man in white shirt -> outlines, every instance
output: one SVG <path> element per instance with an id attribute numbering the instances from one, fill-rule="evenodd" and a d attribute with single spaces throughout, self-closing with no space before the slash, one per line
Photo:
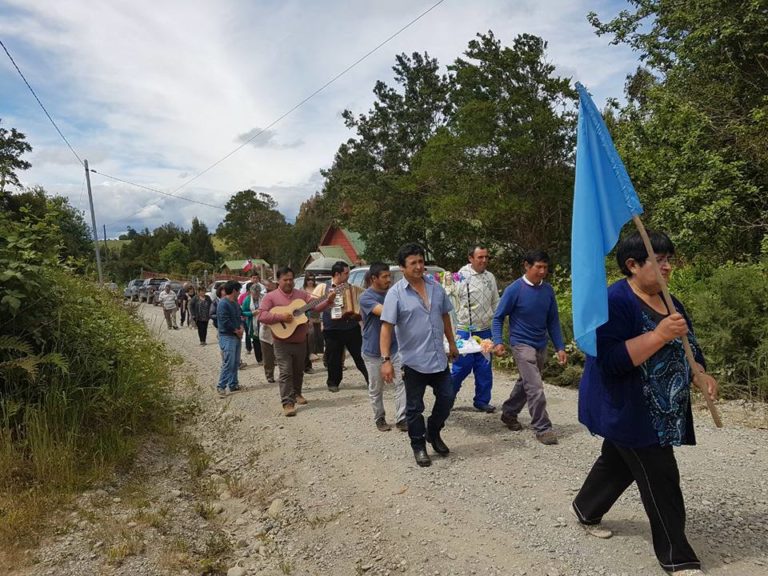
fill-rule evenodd
<path id="1" fill-rule="evenodd" d="M 451 295 L 458 300 L 457 313 L 457 335 L 465 340 L 475 336 L 481 339 L 490 339 L 492 335 L 491 329 L 494 315 L 500 299 L 495 277 L 487 268 L 489 257 L 488 249 L 481 245 L 474 245 L 468 253 L 469 263 L 459 270 L 460 281 L 450 287 Z M 452 365 L 451 376 L 455 393 L 459 393 L 463 380 L 474 371 L 475 389 L 473 405 L 476 410 L 488 413 L 494 412 L 496 407 L 491 404 L 492 378 L 491 362 L 480 352 L 460 356 Z"/>
<path id="2" fill-rule="evenodd" d="M 158 294 L 158 300 L 163 309 L 168 329 L 178 329 L 176 317 L 177 305 L 177 296 L 175 292 L 171 291 L 171 287 L 170 282 L 166 282 L 164 289 Z"/>

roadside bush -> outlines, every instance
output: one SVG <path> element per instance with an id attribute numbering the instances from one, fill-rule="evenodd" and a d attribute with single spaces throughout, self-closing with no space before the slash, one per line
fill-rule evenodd
<path id="1" fill-rule="evenodd" d="M 673 287 L 683 294 L 681 298 L 693 320 L 697 336 L 708 361 L 708 370 L 718 379 L 722 396 L 726 398 L 746 398 L 763 401 L 768 400 L 768 273 L 763 264 L 739 264 L 729 263 L 712 270 L 710 277 L 699 278 L 694 271 L 675 279 Z"/>
<path id="2" fill-rule="evenodd" d="M 174 408 L 170 393 L 170 356 L 152 337 L 142 322 L 114 294 L 68 272 L 66 262 L 58 262 L 55 220 L 28 218 L 16 223 L 0 216 L 0 335 L 0 528 L 0 541 L 22 542 L 34 536 L 39 527 L 33 516 L 46 513 L 46 504 L 68 491 L 109 476 L 115 467 L 129 463 L 143 434 L 172 429 Z M 33 502 L 34 508 L 23 508 Z"/>

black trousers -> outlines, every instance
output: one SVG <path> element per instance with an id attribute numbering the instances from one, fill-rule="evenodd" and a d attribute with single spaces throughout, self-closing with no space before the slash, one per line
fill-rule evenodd
<path id="1" fill-rule="evenodd" d="M 206 342 L 208 326 L 208 321 L 203 321 L 197 320 L 196 322 L 198 333 L 199 339 L 202 344 Z"/>
<path id="2" fill-rule="evenodd" d="M 426 438 L 440 432 L 450 414 L 455 398 L 454 391 L 449 368 L 437 373 L 421 373 L 407 366 L 403 366 L 403 378 L 406 396 L 406 416 L 408 427 L 408 433 L 412 449 L 416 450 L 426 448 Z M 424 401 L 424 396 L 427 386 L 432 387 L 435 399 L 431 414 L 425 426 L 423 414 L 425 408 Z"/>
<path id="3" fill-rule="evenodd" d="M 246 337 L 246 342 L 250 342 L 250 347 L 248 347 L 248 352 L 253 351 L 255 358 L 258 363 L 261 363 L 263 358 L 261 344 L 257 334 L 254 334 L 250 339 Z"/>
<path id="4" fill-rule="evenodd" d="M 574 501 L 574 507 L 583 524 L 597 524 L 630 485 L 636 481 L 647 516 L 650 521 L 654 551 L 662 568 L 669 572 L 700 567 L 700 562 L 687 540 L 685 533 L 686 514 L 677 464 L 672 447 L 623 448 L 605 439 L 601 452 Z"/>
<path id="5" fill-rule="evenodd" d="M 368 382 L 368 373 L 361 353 L 362 343 L 362 334 L 359 326 L 355 326 L 354 328 L 342 330 L 325 330 L 324 333 L 328 373 L 327 384 L 328 387 L 337 387 L 341 384 L 343 369 L 343 356 L 344 348 L 346 347 L 353 359 L 357 368 L 364 376 L 366 383 Z"/>

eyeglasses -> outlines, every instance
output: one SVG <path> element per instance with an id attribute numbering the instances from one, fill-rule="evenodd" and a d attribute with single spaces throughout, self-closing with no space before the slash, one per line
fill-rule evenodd
<path id="1" fill-rule="evenodd" d="M 667 264 L 665 265 L 673 266 L 676 264 L 676 260 L 674 256 L 670 255 L 666 256 L 657 256 L 656 259 L 657 264 L 662 265 Z"/>

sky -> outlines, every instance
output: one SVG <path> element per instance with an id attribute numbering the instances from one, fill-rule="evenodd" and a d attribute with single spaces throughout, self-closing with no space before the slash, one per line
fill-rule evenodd
<path id="1" fill-rule="evenodd" d="M 444 67 L 461 55 L 474 35 L 492 30 L 502 44 L 511 45 L 516 35 L 528 32 L 548 41 L 547 59 L 556 66 L 556 74 L 585 84 L 600 108 L 610 96 L 622 99 L 624 80 L 639 65 L 637 56 L 624 46 L 611 46 L 607 37 L 597 37 L 585 17 L 592 10 L 606 20 L 628 6 L 624 0 L 446 0 L 291 114 L 191 183 L 190 179 L 224 157 L 431 6 L 438 0 L 143 0 L 99 2 L 80 0 L 0 0 L 0 38 L 75 151 L 98 172 L 222 208 L 233 193 L 249 188 L 272 195 L 289 222 L 294 220 L 301 203 L 322 188 L 321 169 L 329 167 L 340 144 L 355 135 L 344 127 L 341 111 L 368 112 L 374 101 L 372 90 L 377 79 L 393 85 L 392 66 L 398 53 L 426 52 Z M 0 116 L 3 128 L 22 131 L 34 150 L 25 156 L 33 167 L 19 174 L 24 186 L 42 186 L 48 193 L 64 195 L 90 219 L 83 168 L 50 123 L 5 54 L 0 51 Z M 213 231 L 226 213 L 223 209 L 196 204 L 91 174 L 97 226 L 113 239 L 131 227 L 152 229 L 170 220 L 186 228 L 196 216 Z"/>

